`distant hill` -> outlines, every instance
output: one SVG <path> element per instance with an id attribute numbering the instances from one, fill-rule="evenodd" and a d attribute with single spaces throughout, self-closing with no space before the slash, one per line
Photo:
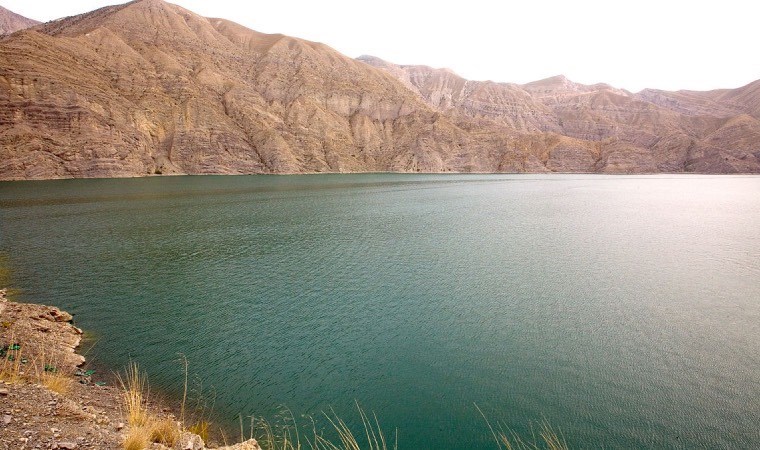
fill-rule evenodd
<path id="1" fill-rule="evenodd" d="M 683 91 L 671 92 L 648 89 L 636 94 L 604 84 L 588 86 L 572 82 L 562 75 L 522 85 L 465 80 L 447 69 L 435 69 L 425 66 L 399 66 L 368 55 L 358 59 L 393 75 L 433 107 L 449 114 L 493 122 L 522 133 L 549 133 L 579 140 L 571 149 L 561 146 L 549 151 L 548 159 L 543 160 L 550 170 L 566 171 L 611 172 L 699 172 L 716 173 L 759 172 L 760 165 L 760 80 L 738 89 L 704 92 Z"/>
<path id="2" fill-rule="evenodd" d="M 398 66 L 373 57 L 349 58 L 325 45 L 278 34 L 263 34 L 223 19 L 205 18 L 161 0 L 140 0 L 42 24 L 0 39 L 0 179 L 143 176 L 152 174 L 361 172 L 366 171 L 435 172 L 593 172 L 636 173 L 696 171 L 714 173 L 760 172 L 760 82 L 739 89 L 704 93 L 649 91 L 634 94 L 605 85 L 584 86 L 560 76 L 524 85 L 468 81 L 448 70 L 417 66 Z"/>
<path id="3" fill-rule="evenodd" d="M 0 7 L 0 36 L 6 35 L 39 24 L 40 22 L 25 17 L 15 13 L 1 6 Z"/>

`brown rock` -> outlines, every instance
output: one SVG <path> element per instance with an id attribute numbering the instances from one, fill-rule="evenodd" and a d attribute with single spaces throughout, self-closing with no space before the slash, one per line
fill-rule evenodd
<path id="1" fill-rule="evenodd" d="M 51 316 L 53 316 L 54 320 L 57 322 L 69 322 L 73 320 L 73 316 L 70 313 L 63 311 L 58 310 L 60 309 L 54 308 L 50 311 Z"/>
<path id="2" fill-rule="evenodd" d="M 220 447 L 219 450 L 262 450 L 256 439 L 249 439 L 247 441 L 230 446 Z"/>
<path id="3" fill-rule="evenodd" d="M 179 440 L 180 445 L 178 446 L 183 450 L 201 450 L 205 448 L 205 445 L 203 441 L 200 436 L 187 432 L 183 432 Z"/>
<path id="4" fill-rule="evenodd" d="M 70 442 L 66 441 L 67 442 L 59 442 L 55 444 L 54 444 L 53 448 L 55 449 L 64 450 L 72 450 L 76 449 L 78 445 L 74 442 Z"/>

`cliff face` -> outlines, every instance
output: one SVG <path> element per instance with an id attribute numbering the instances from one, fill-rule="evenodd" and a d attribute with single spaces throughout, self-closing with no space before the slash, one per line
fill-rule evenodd
<path id="1" fill-rule="evenodd" d="M 325 45 L 281 35 L 264 35 L 223 19 L 209 19 L 159 0 L 141 0 L 43 24 L 0 40 L 0 179 L 139 176 L 152 174 L 356 172 L 360 171 L 483 172 L 537 172 L 550 171 L 615 172 L 699 171 L 710 172 L 760 172 L 757 153 L 759 86 L 738 90 L 672 98 L 682 107 L 668 107 L 670 92 L 649 99 L 603 85 L 583 86 L 559 77 L 525 85 L 467 81 L 450 71 L 395 65 L 373 58 L 353 60 Z M 709 114 L 713 105 L 721 105 L 723 114 Z"/>
<path id="2" fill-rule="evenodd" d="M 39 24 L 39 22 L 22 16 L 0 6 L 0 37 Z"/>

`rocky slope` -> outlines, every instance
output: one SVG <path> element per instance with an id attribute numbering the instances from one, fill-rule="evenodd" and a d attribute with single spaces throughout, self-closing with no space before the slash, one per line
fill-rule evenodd
<path id="1" fill-rule="evenodd" d="M 648 89 L 636 94 L 604 84 L 583 85 L 558 76 L 523 85 L 465 80 L 447 69 L 435 69 L 425 66 L 399 66 L 368 55 L 357 59 L 393 75 L 430 105 L 441 111 L 476 120 L 487 120 L 521 133 L 552 133 L 580 140 L 571 152 L 565 148 L 550 152 L 562 154 L 547 162 L 547 168 L 554 171 L 655 172 L 677 172 L 690 171 L 714 173 L 757 172 L 760 168 L 760 124 L 758 113 L 760 102 L 760 80 L 738 89 L 707 92 L 668 92 Z"/>
<path id="2" fill-rule="evenodd" d="M 25 17 L 15 13 L 1 6 L 0 7 L 0 36 L 10 34 L 20 30 L 28 28 L 38 24 L 39 22 Z"/>
<path id="3" fill-rule="evenodd" d="M 8 301 L 5 289 L 0 289 L 0 403 L 0 449 L 91 449 L 95 450 L 129 448 L 124 442 L 132 430 L 124 407 L 123 389 L 96 381 L 100 374 L 77 368 L 85 363 L 85 358 L 75 353 L 83 332 L 71 324 L 72 316 L 54 307 Z M 176 441 L 170 446 L 159 443 L 149 443 L 149 449 L 204 450 L 207 446 L 199 436 L 180 429 L 178 423 Z M 152 399 L 147 405 L 152 415 L 174 421 L 180 415 Z M 262 450 L 255 439 L 223 447 L 211 444 L 207 447 L 223 450 Z"/>
<path id="4" fill-rule="evenodd" d="M 223 19 L 208 19 L 161 0 L 140 0 L 32 27 L 0 40 L 0 179 L 141 176 L 153 174 L 358 172 L 362 171 L 479 172 L 760 172 L 757 143 L 760 87 L 751 85 L 739 90 L 694 95 L 665 93 L 633 94 L 604 85 L 584 86 L 559 78 L 521 85 L 467 81 L 449 71 L 417 66 L 397 66 L 371 57 L 353 60 L 322 44 L 281 35 L 262 34 Z"/>

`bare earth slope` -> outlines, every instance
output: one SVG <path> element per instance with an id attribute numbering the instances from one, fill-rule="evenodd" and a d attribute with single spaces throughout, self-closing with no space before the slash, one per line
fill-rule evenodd
<path id="1" fill-rule="evenodd" d="M 760 168 L 760 114 L 760 80 L 738 89 L 706 92 L 668 92 L 648 89 L 636 94 L 604 84 L 588 85 L 576 84 L 561 75 L 523 85 L 465 80 L 447 69 L 435 69 L 425 66 L 399 66 L 371 56 L 361 56 L 358 60 L 391 73 L 429 104 L 440 110 L 478 120 L 489 120 L 520 132 L 549 132 L 585 141 L 586 152 L 561 150 L 562 155 L 547 164 L 550 170 L 573 171 L 584 165 L 588 171 L 622 172 L 674 172 L 693 171 L 714 173 L 758 172 Z M 599 157 L 592 162 L 594 154 L 588 148 L 588 143 L 598 143 Z"/>
<path id="2" fill-rule="evenodd" d="M 322 44 L 281 35 L 264 35 L 223 19 L 208 19 L 161 0 L 140 0 L 24 29 L 0 40 L 0 179 L 145 176 L 150 174 L 358 172 L 362 171 L 479 172 L 759 172 L 758 146 L 758 85 L 684 100 L 686 112 L 605 85 L 583 86 L 559 77 L 525 85 L 467 81 L 450 71 L 414 66 L 399 67 L 373 58 L 351 59 Z M 717 114 L 709 106 L 715 104 L 723 105 Z"/>
<path id="3" fill-rule="evenodd" d="M 25 17 L 15 13 L 1 6 L 0 7 L 0 36 L 6 35 L 39 24 L 39 22 Z"/>

